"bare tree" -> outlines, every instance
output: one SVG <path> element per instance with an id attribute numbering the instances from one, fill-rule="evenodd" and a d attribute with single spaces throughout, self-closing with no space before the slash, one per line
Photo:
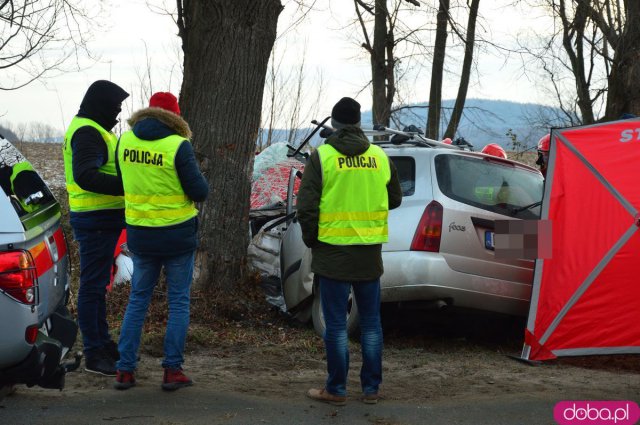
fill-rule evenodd
<path id="1" fill-rule="evenodd" d="M 257 148 L 259 152 L 273 143 L 274 131 L 276 130 L 278 119 L 278 111 L 282 111 L 284 106 L 283 104 L 284 98 L 278 95 L 282 93 L 281 87 L 283 87 L 281 67 L 284 55 L 277 55 L 277 50 L 275 47 L 272 51 L 265 83 L 266 98 L 264 99 L 263 104 L 261 131 L 258 137 L 258 144 Z M 289 73 L 283 78 L 288 79 Z"/>
<path id="2" fill-rule="evenodd" d="M 393 0 L 390 8 L 387 0 L 376 0 L 372 3 L 361 0 L 353 0 L 357 17 L 357 22 L 361 30 L 363 40 L 360 46 L 368 53 L 371 67 L 371 84 L 373 105 L 372 116 L 374 124 L 389 125 L 392 106 L 397 94 L 397 67 L 403 58 L 397 56 L 397 46 L 403 43 L 417 48 L 424 54 L 424 45 L 420 36 L 426 30 L 422 28 L 410 28 L 404 25 L 400 16 L 401 12 L 413 12 L 421 4 L 414 0 Z M 405 10 L 401 7 L 407 2 L 415 7 Z M 371 29 L 369 23 L 369 18 L 373 18 L 373 28 Z"/>
<path id="3" fill-rule="evenodd" d="M 577 115 L 581 122 L 587 124 L 602 120 L 618 119 L 623 112 L 640 114 L 640 64 L 637 59 L 640 54 L 640 3 L 636 0 L 537 0 L 526 3 L 546 7 L 555 19 L 558 29 L 539 47 L 524 46 L 526 51 L 540 64 L 558 104 L 564 112 L 564 119 L 572 121 Z M 571 84 L 564 83 L 569 79 Z"/>
<path id="4" fill-rule="evenodd" d="M 591 7 L 590 13 L 596 25 L 614 51 L 608 82 L 608 92 L 605 119 L 617 119 L 624 113 L 631 113 L 640 114 L 640 63 L 638 59 L 640 55 L 640 3 L 636 0 L 622 0 L 622 6 L 619 1 L 613 2 L 596 2 Z M 607 49 L 603 49 L 603 55 L 607 54 Z"/>
<path id="5" fill-rule="evenodd" d="M 73 62 L 79 70 L 81 53 L 89 56 L 86 45 L 92 27 L 99 25 L 81 4 L 80 0 L 0 0 L 0 90 L 13 90 L 23 87 L 40 78 L 62 71 Z"/>
<path id="6" fill-rule="evenodd" d="M 17 141 L 21 143 L 25 141 L 27 136 L 28 125 L 26 123 L 22 122 L 17 124 L 14 130 L 15 133 L 17 137 Z"/>
<path id="7" fill-rule="evenodd" d="M 300 59 L 295 67 L 282 65 L 286 52 L 290 52 L 285 40 L 279 39 L 275 44 L 270 61 L 265 84 L 265 96 L 262 111 L 261 133 L 258 139 L 258 150 L 261 150 L 275 142 L 280 141 L 295 145 L 308 134 L 311 119 L 316 118 L 322 96 L 324 80 L 322 71 L 318 70 L 315 74 L 310 76 L 306 59 L 308 51 L 306 43 L 298 55 Z M 281 140 L 275 140 L 276 130 L 281 138 Z"/>
<path id="8" fill-rule="evenodd" d="M 208 200 L 201 205 L 201 245 L 197 255 L 198 260 L 197 283 L 205 288 L 230 288 L 246 277 L 246 248 L 249 236 L 248 225 L 250 182 L 256 138 L 258 133 L 265 77 L 269 58 L 276 36 L 276 28 L 282 5 L 279 0 L 177 0 L 177 23 L 184 53 L 184 75 L 181 92 L 181 109 L 194 134 L 193 144 L 203 172 L 210 183 L 211 192 Z"/>
<path id="9" fill-rule="evenodd" d="M 46 123 L 42 122 L 31 122 L 27 124 L 28 134 L 26 140 L 34 142 L 51 142 L 56 141 L 62 138 L 64 132 Z"/>
<path id="10" fill-rule="evenodd" d="M 476 33 L 476 25 L 480 0 L 471 0 L 469 7 L 469 15 L 467 25 L 465 43 L 464 56 L 458 92 L 455 104 L 445 132 L 444 137 L 453 138 L 457 131 L 463 112 L 469 84 L 473 59 Z"/>
<path id="11" fill-rule="evenodd" d="M 439 0 L 439 7 L 437 17 L 436 35 L 432 65 L 431 82 L 429 97 L 429 106 L 427 120 L 427 137 L 438 140 L 441 115 L 442 87 L 444 72 L 444 65 L 446 54 L 447 39 L 448 31 L 447 29 L 450 4 L 449 0 Z"/>

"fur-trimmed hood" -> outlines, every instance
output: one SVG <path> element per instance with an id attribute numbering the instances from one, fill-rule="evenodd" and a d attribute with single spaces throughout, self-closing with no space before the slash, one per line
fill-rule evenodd
<path id="1" fill-rule="evenodd" d="M 182 117 L 173 113 L 157 107 L 148 107 L 135 112 L 127 121 L 137 137 L 147 140 L 154 140 L 165 137 L 168 134 L 160 134 L 156 131 L 148 131 L 150 126 L 146 124 L 153 120 L 157 121 L 173 133 L 190 140 L 192 133 L 188 124 Z M 152 124 L 152 128 L 157 126 Z"/>

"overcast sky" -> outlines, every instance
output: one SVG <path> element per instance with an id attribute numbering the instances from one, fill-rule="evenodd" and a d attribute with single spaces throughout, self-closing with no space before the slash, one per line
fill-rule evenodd
<path id="1" fill-rule="evenodd" d="M 123 108 L 121 119 L 126 119 L 133 109 L 139 108 L 146 99 L 141 99 L 139 86 L 146 67 L 145 43 L 153 69 L 152 74 L 153 90 L 179 92 L 181 80 L 178 37 L 175 25 L 169 17 L 150 12 L 143 0 L 112 0 L 107 2 L 105 20 L 108 29 L 96 34 L 90 47 L 99 59 L 88 68 L 80 72 L 70 72 L 14 91 L 0 92 L 0 124 L 27 122 L 44 122 L 63 130 L 77 110 L 85 90 L 91 82 L 100 79 L 110 79 L 134 95 Z M 371 108 L 370 91 L 360 92 L 370 77 L 369 64 L 354 38 L 349 40 L 345 31 L 339 30 L 355 15 L 351 0 L 332 1 L 331 8 L 315 11 L 309 20 L 280 40 L 277 45 L 284 50 L 285 63 L 295 67 L 306 44 L 307 74 L 312 75 L 322 70 L 324 91 L 320 99 L 319 115 L 326 116 L 333 105 L 341 96 L 357 97 L 365 110 Z M 534 84 L 522 75 L 520 59 L 514 56 L 508 60 L 488 52 L 479 54 L 478 64 L 481 78 L 469 88 L 468 98 L 506 99 L 521 102 L 546 103 Z M 521 10 L 502 6 L 507 0 L 486 0 L 481 3 L 480 14 L 485 18 L 478 34 L 497 43 L 510 43 L 513 37 L 537 25 L 531 14 L 524 18 Z M 429 69 L 404 81 L 404 98 L 408 101 L 423 101 L 428 98 Z M 456 76 L 445 79 L 444 98 L 455 98 L 458 81 Z M 279 22 L 279 32 L 288 27 L 290 20 L 289 10 L 284 11 Z M 449 67 L 460 68 L 451 60 L 447 59 Z M 428 45 L 433 40 L 424 40 Z"/>

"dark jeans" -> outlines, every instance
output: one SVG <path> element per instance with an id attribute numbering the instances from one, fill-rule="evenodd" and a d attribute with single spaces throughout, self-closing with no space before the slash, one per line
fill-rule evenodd
<path id="1" fill-rule="evenodd" d="M 321 301 L 326 326 L 324 338 L 326 351 L 328 376 L 326 383 L 326 390 L 332 394 L 342 396 L 346 395 L 346 386 L 349 363 L 348 341 L 346 317 L 350 291 L 352 286 L 360 318 L 361 340 L 361 346 L 363 362 L 360 374 L 361 387 L 364 394 L 377 394 L 382 378 L 382 360 L 383 338 L 380 315 L 380 280 L 352 283 L 319 276 Z"/>
<path id="2" fill-rule="evenodd" d="M 143 256 L 134 254 L 133 259 L 134 266 L 129 301 L 122 324 L 118 348 L 120 355 L 120 359 L 117 364 L 118 370 L 129 371 L 135 371 L 137 363 L 137 353 L 140 344 L 142 328 L 149 305 L 162 268 L 164 267 L 167 287 L 169 313 L 164 341 L 164 359 L 162 363 L 162 367 L 175 369 L 180 368 L 184 362 L 183 353 L 189 324 L 190 304 L 190 291 L 193 273 L 195 250 L 184 254 L 173 256 Z"/>
<path id="3" fill-rule="evenodd" d="M 74 228 L 74 236 L 80 247 L 80 285 L 77 304 L 78 316 L 78 322 L 82 335 L 85 353 L 102 347 L 111 340 L 106 319 L 106 288 L 109 283 L 114 259 L 114 251 L 121 232 L 121 229 L 97 230 L 91 230 Z"/>

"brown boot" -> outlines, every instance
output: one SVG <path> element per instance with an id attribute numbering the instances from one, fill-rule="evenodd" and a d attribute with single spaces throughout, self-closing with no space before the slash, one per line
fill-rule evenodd
<path id="1" fill-rule="evenodd" d="M 342 406 L 346 405 L 346 396 L 340 396 L 331 394 L 324 389 L 317 389 L 311 388 L 313 389 L 308 390 L 307 395 L 311 399 L 319 401 L 324 402 L 337 406 Z"/>

